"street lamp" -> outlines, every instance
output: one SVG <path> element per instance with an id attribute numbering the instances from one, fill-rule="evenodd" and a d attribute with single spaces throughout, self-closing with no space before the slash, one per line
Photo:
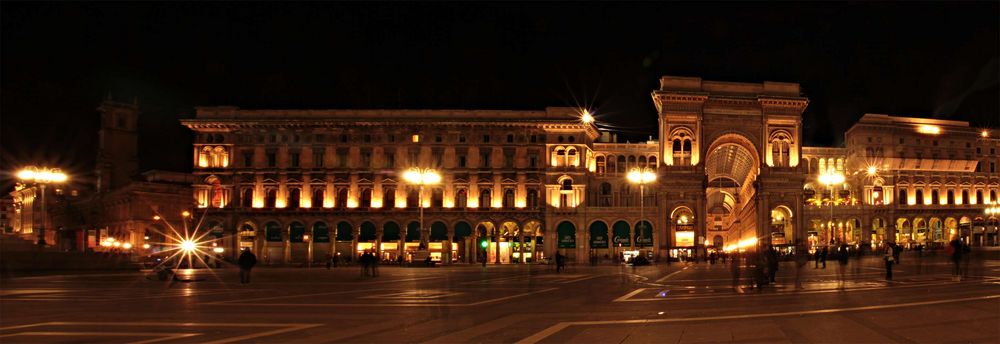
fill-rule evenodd
<path id="1" fill-rule="evenodd" d="M 414 184 L 419 186 L 418 197 L 419 218 L 421 238 L 420 247 L 423 248 L 427 248 L 427 234 L 424 228 L 424 219 L 423 210 L 424 206 L 423 202 L 424 186 L 427 185 L 435 185 L 441 182 L 441 176 L 437 171 L 430 169 L 411 168 L 404 172 L 403 178 L 407 183 Z"/>
<path id="2" fill-rule="evenodd" d="M 17 177 L 25 183 L 33 183 L 40 186 L 41 194 L 41 205 L 42 219 L 38 234 L 38 245 L 44 247 L 46 244 L 44 232 L 48 215 L 46 211 L 45 190 L 47 184 L 54 184 L 66 182 L 69 179 L 67 175 L 57 168 L 51 168 L 30 166 L 17 172 Z"/>
<path id="3" fill-rule="evenodd" d="M 633 184 L 638 184 L 640 187 L 640 219 L 638 224 L 639 238 L 640 243 L 644 240 L 642 228 L 643 230 L 644 202 L 644 186 L 648 183 L 653 183 L 656 179 L 656 173 L 650 168 L 633 168 L 628 172 L 627 177 L 628 181 Z"/>
<path id="4" fill-rule="evenodd" d="M 834 216 L 833 215 L 833 211 L 834 201 L 836 196 L 834 193 L 834 185 L 838 185 L 844 183 L 845 179 L 844 175 L 839 173 L 833 172 L 829 172 L 824 174 L 819 177 L 819 181 L 823 184 L 827 185 L 829 189 L 831 194 L 830 205 L 830 226 L 827 228 L 830 233 L 827 238 L 832 240 Z"/>

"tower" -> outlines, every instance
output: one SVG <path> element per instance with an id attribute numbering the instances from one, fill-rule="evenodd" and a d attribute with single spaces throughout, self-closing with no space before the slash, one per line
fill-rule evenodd
<path id="1" fill-rule="evenodd" d="M 96 172 L 98 179 L 98 192 L 106 192 L 116 189 L 128 184 L 131 178 L 138 173 L 137 144 L 137 124 L 139 112 L 137 100 L 131 104 L 115 102 L 108 96 L 97 109 L 100 114 L 100 126 L 97 158 L 96 163 Z"/>

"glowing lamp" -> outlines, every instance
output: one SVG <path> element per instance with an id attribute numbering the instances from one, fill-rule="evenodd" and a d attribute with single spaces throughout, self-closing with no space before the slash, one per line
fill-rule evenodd
<path id="1" fill-rule="evenodd" d="M 123 242 L 122 247 L 125 249 L 130 249 L 134 246 L 130 243 L 126 243 L 128 242 L 124 243 Z"/>
<path id="2" fill-rule="evenodd" d="M 219 254 L 224 253 L 224 248 L 220 247 L 215 247 L 214 249 L 213 247 L 213 252 L 214 252 Z"/>
<path id="3" fill-rule="evenodd" d="M 187 253 L 190 253 L 196 250 L 196 244 L 194 241 L 190 240 L 182 240 L 180 246 L 181 250 L 182 250 Z"/>
<path id="4" fill-rule="evenodd" d="M 151 246 L 148 244 L 144 244 L 142 245 L 143 249 L 149 249 Z"/>
<path id="5" fill-rule="evenodd" d="M 594 122 L 594 118 L 591 113 L 587 110 L 585 108 L 582 113 L 580 119 L 582 123 L 586 124 L 590 124 Z"/>
<path id="6" fill-rule="evenodd" d="M 868 176 L 874 176 L 877 172 L 878 170 L 876 166 L 868 166 L 866 172 Z"/>

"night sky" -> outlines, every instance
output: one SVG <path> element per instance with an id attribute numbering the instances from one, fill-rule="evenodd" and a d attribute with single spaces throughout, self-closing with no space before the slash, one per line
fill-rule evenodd
<path id="1" fill-rule="evenodd" d="M 806 145 L 841 145 L 844 131 L 866 112 L 966 120 L 978 127 L 1000 127 L 998 3 L 789 4 L 569 4 L 340 4 L 312 3 L 291 5 L 275 3 L 158 4 L 3 3 L 0 46 L 0 130 L 4 171 L 30 163 L 60 166 L 82 179 L 92 174 L 98 125 L 96 107 L 108 93 L 121 102 L 138 97 L 141 108 L 140 168 L 190 171 L 191 135 L 177 120 L 193 117 L 193 106 L 232 105 L 248 108 L 410 108 L 541 109 L 547 106 L 583 106 L 593 109 L 601 122 L 633 140 L 655 135 L 656 115 L 649 95 L 662 75 L 697 76 L 710 80 L 799 82 L 812 103 L 804 115 Z"/>

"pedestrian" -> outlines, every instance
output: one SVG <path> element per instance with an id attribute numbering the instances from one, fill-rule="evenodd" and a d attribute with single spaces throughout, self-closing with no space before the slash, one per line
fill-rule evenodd
<path id="1" fill-rule="evenodd" d="M 892 281 L 892 267 L 895 261 L 894 254 L 894 246 L 890 243 L 886 248 L 885 254 L 883 259 L 884 259 L 886 270 L 886 281 Z"/>
<path id="2" fill-rule="evenodd" d="M 821 257 L 821 249 L 819 248 L 814 248 L 814 269 L 818 268 Z"/>
<path id="3" fill-rule="evenodd" d="M 740 285 L 739 281 L 740 277 L 740 266 L 739 257 L 738 253 L 734 253 L 731 258 L 730 256 L 731 266 L 730 264 L 732 280 L 732 285 L 735 291 L 740 292 Z"/>
<path id="4" fill-rule="evenodd" d="M 829 251 L 828 246 L 823 246 L 820 258 L 820 261 L 822 265 L 822 268 L 825 269 L 826 267 L 826 263 Z"/>
<path id="5" fill-rule="evenodd" d="M 849 254 L 847 245 L 842 243 L 838 248 L 837 258 L 838 264 L 838 271 L 839 285 L 840 289 L 844 289 L 846 282 L 846 270 L 848 262 Z"/>
<path id="6" fill-rule="evenodd" d="M 556 263 L 556 269 L 557 273 L 561 272 L 564 266 L 564 256 L 560 254 L 562 253 L 556 252 L 556 259 L 555 257 Z"/>
<path id="7" fill-rule="evenodd" d="M 329 270 L 331 269 L 333 258 L 331 254 L 327 253 L 325 256 L 326 269 Z"/>
<path id="8" fill-rule="evenodd" d="M 379 274 L 378 267 L 380 260 L 378 256 L 376 256 L 374 252 L 370 253 L 369 252 L 370 260 L 370 265 L 371 273 L 372 277 L 378 277 Z"/>
<path id="9" fill-rule="evenodd" d="M 961 268 L 960 266 L 962 258 L 963 250 L 964 250 L 962 241 L 955 237 L 949 244 L 947 250 L 949 254 L 953 264 L 953 272 L 954 276 L 953 279 L 957 280 L 961 280 Z"/>
<path id="10" fill-rule="evenodd" d="M 767 245 L 766 258 L 768 273 L 768 278 L 771 283 L 776 283 L 776 274 L 778 270 L 779 266 L 779 258 L 775 249 L 771 245 Z"/>
<path id="11" fill-rule="evenodd" d="M 902 247 L 894 243 L 890 243 L 892 244 L 892 249 L 894 261 L 894 265 L 898 265 L 902 263 L 901 262 L 900 256 L 902 252 Z"/>
<path id="12" fill-rule="evenodd" d="M 238 259 L 238 264 L 240 268 L 240 276 L 241 284 L 250 284 L 251 269 L 253 268 L 257 261 L 256 257 L 248 248 L 244 248 L 243 252 L 241 254 Z"/>
<path id="13" fill-rule="evenodd" d="M 365 278 L 367 277 L 369 273 L 368 271 L 369 267 L 368 252 L 364 251 L 358 259 L 360 264 L 361 270 L 361 278 Z"/>
<path id="14" fill-rule="evenodd" d="M 797 289 L 803 289 L 802 278 L 802 274 L 804 266 L 807 265 L 809 258 L 808 253 L 803 245 L 799 245 L 796 249 L 795 255 L 796 271 L 796 280 L 795 284 Z"/>

